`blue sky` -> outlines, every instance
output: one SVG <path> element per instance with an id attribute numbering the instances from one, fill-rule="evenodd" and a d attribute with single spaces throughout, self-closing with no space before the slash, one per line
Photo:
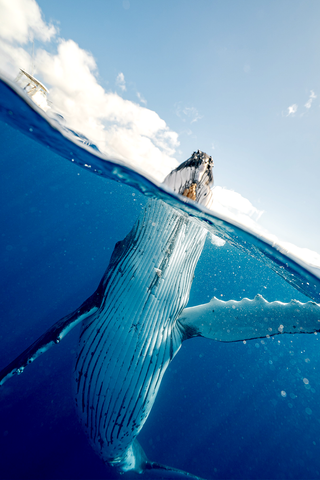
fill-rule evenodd
<path id="1" fill-rule="evenodd" d="M 107 92 L 115 92 L 120 97 L 157 114 L 172 134 L 170 149 L 166 147 L 166 155 L 181 162 L 198 148 L 213 156 L 215 163 L 215 183 L 236 191 L 265 213 L 258 222 L 283 239 L 320 252 L 319 206 L 320 150 L 319 130 L 320 116 L 320 1 L 312 1 L 227 1 L 153 0 L 85 1 L 38 0 L 44 22 L 55 26 L 57 34 L 45 43 L 35 35 L 35 50 L 43 48 L 54 56 L 62 39 L 74 41 L 81 49 L 91 53 L 97 68 L 92 70 L 98 83 Z M 32 52 L 31 34 L 22 45 L 25 51 Z M 49 81 L 40 69 L 37 75 L 44 81 Z M 162 148 L 159 140 L 156 148 Z"/>

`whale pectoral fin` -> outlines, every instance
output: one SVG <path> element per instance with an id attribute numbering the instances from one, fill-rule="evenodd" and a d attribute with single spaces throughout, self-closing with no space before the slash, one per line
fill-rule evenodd
<path id="1" fill-rule="evenodd" d="M 201 478 L 185 471 L 154 462 L 147 461 L 146 463 L 144 472 L 148 470 L 148 478 L 159 478 L 159 474 L 161 474 L 160 478 L 165 479 L 172 479 L 187 478 L 199 480 L 205 480 Z M 154 472 L 155 476 L 152 476 L 152 472 Z"/>
<path id="2" fill-rule="evenodd" d="M 202 478 L 185 471 L 154 462 L 147 461 L 145 467 L 144 471 L 148 470 L 148 478 L 159 478 L 159 473 L 162 474 L 160 478 L 165 479 L 172 479 L 187 478 L 199 480 L 204 480 Z M 156 474 L 154 476 L 150 475 L 152 471 Z"/>
<path id="3" fill-rule="evenodd" d="M 269 337 L 274 335 L 287 333 L 291 334 L 300 333 L 316 333 L 320 331 L 320 305 L 313 302 L 302 303 L 294 299 L 289 303 L 283 303 L 278 301 L 272 302 L 266 301 L 260 294 L 252 300 L 245 298 L 240 301 L 222 301 L 214 297 L 208 304 L 184 309 L 178 320 L 183 340 L 194 337 L 200 336 L 224 342 L 242 341 L 257 338 Z"/>
<path id="4" fill-rule="evenodd" d="M 98 290 L 91 296 L 76 310 L 72 313 L 64 317 L 58 321 L 41 336 L 12 362 L 0 371 L 0 386 L 9 378 L 16 374 L 21 374 L 26 366 L 33 362 L 37 357 L 62 340 L 69 332 L 74 327 L 83 320 L 94 314 L 98 310 L 100 301 L 99 287 Z"/>

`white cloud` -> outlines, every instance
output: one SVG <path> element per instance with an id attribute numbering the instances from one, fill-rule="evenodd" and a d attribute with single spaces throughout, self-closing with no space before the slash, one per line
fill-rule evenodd
<path id="1" fill-rule="evenodd" d="M 124 75 L 121 71 L 116 78 L 116 82 L 117 86 L 123 91 L 126 91 L 126 85 Z"/>
<path id="2" fill-rule="evenodd" d="M 298 108 L 299 107 L 295 104 L 292 105 L 288 107 L 288 111 L 287 116 L 292 115 L 294 115 L 296 112 Z"/>
<path id="3" fill-rule="evenodd" d="M 309 98 L 307 102 L 304 106 L 306 107 L 304 108 L 310 109 L 313 102 L 317 97 L 317 96 L 312 89 L 311 89 Z M 295 116 L 293 115 L 297 112 L 298 106 L 297 104 L 292 104 L 294 105 L 289 106 L 287 110 L 288 110 L 286 117 L 287 116 L 291 116 L 289 115 Z M 300 116 L 304 116 L 305 112 L 303 113 L 301 113 Z"/>
<path id="4" fill-rule="evenodd" d="M 36 63 L 42 76 L 47 84 L 51 84 L 50 90 L 52 102 L 61 112 L 70 127 L 87 135 L 102 151 L 111 156 L 134 162 L 136 166 L 146 169 L 151 174 L 160 180 L 178 164 L 173 156 L 178 145 L 178 135 L 167 127 L 165 121 L 160 118 L 157 113 L 132 102 L 124 99 L 115 93 L 105 91 L 98 83 L 94 75 L 96 64 L 91 54 L 83 50 L 72 40 L 61 40 L 58 46 L 57 54 L 53 55 L 44 50 L 38 51 L 36 59 Z"/>
<path id="5" fill-rule="evenodd" d="M 49 41 L 57 33 L 55 27 L 47 24 L 43 21 L 40 8 L 39 7 L 35 0 L 0 0 L 0 36 L 8 42 L 16 42 L 24 44 L 33 38 L 36 38 L 42 41 Z"/>
<path id="6" fill-rule="evenodd" d="M 317 95 L 315 95 L 314 91 L 311 90 L 309 98 L 307 102 L 304 106 L 308 109 L 310 109 L 312 104 L 313 100 L 317 98 Z"/>
<path id="7" fill-rule="evenodd" d="M 114 92 L 106 92 L 96 79 L 97 66 L 92 54 L 82 49 L 73 41 L 59 38 L 56 51 L 53 55 L 42 47 L 35 52 L 35 75 L 49 87 L 52 108 L 64 116 L 67 127 L 84 134 L 103 152 L 111 157 L 125 160 L 132 164 L 133 168 L 140 168 L 161 182 L 167 174 L 179 164 L 173 156 L 179 144 L 177 133 L 170 130 L 166 123 L 157 113 L 138 104 L 124 99 Z M 1 70 L 9 76 L 15 77 L 21 68 L 31 71 L 31 56 L 22 45 L 34 34 L 40 39 L 49 40 L 55 32 L 54 27 L 48 25 L 41 19 L 41 12 L 34 0 L 0 0 L 0 20 L 7 19 L 10 30 L 3 29 L 1 33 L 3 38 L 0 42 L 0 60 Z M 19 12 L 18 18 L 11 19 L 11 3 Z M 120 88 L 125 87 L 124 74 L 120 73 L 118 77 Z"/>
<path id="8" fill-rule="evenodd" d="M 138 92 L 137 91 L 137 96 L 140 102 L 144 104 L 145 106 L 147 103 L 147 102 L 145 98 Z"/>
<path id="9" fill-rule="evenodd" d="M 14 78 L 16 77 L 18 72 L 20 67 L 28 71 L 32 71 L 32 58 L 28 52 L 24 48 L 11 45 L 11 44 L 0 39 L 0 67 L 2 72 L 6 73 L 9 77 Z"/>
<path id="10" fill-rule="evenodd" d="M 196 108 L 192 107 L 186 107 L 185 109 L 184 107 L 183 114 L 185 114 L 190 120 L 191 118 L 191 124 L 198 121 L 199 119 L 203 118 L 198 112 Z"/>
<path id="11" fill-rule="evenodd" d="M 224 187 L 216 186 L 213 190 L 212 203 L 209 208 L 224 215 L 226 215 L 246 225 L 251 226 L 255 224 L 260 218 L 263 212 L 252 205 L 251 202 L 240 194 Z"/>
<path id="12" fill-rule="evenodd" d="M 180 105 L 179 103 L 175 105 L 176 110 L 175 111 L 176 115 L 180 118 L 185 122 L 187 121 L 191 124 L 197 122 L 199 119 L 203 118 L 195 107 L 181 107 L 181 103 Z"/>

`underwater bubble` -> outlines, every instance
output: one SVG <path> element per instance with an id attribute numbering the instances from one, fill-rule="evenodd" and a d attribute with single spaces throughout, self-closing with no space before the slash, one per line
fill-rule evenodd
<path id="1" fill-rule="evenodd" d="M 312 415 L 312 411 L 308 406 L 305 410 L 305 411 L 308 415 Z"/>
<path id="2" fill-rule="evenodd" d="M 308 383 L 309 385 L 309 380 L 307 378 L 303 378 L 303 383 L 307 385 Z"/>
<path id="3" fill-rule="evenodd" d="M 286 391 L 282 390 L 281 392 L 281 396 L 285 398 L 287 395 Z"/>

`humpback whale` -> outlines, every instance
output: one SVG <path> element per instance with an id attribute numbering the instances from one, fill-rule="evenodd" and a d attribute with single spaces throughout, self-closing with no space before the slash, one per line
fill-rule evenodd
<path id="1" fill-rule="evenodd" d="M 268 302 L 259 294 L 253 299 L 231 300 L 226 302 L 213 298 L 208 304 L 187 308 L 194 272 L 208 232 L 203 222 L 157 198 L 151 198 L 126 238 L 116 244 L 108 267 L 96 291 L 77 309 L 57 322 L 24 352 L 0 372 L 0 385 L 13 375 L 22 373 L 24 368 L 53 345 L 60 342 L 75 325 L 82 324 L 74 373 L 75 399 L 81 422 L 93 447 L 102 459 L 120 472 L 134 471 L 139 474 L 149 470 L 163 470 L 169 473 L 179 472 L 194 478 L 198 477 L 149 460 L 138 442 L 137 437 L 153 406 L 165 371 L 184 341 L 199 336 L 223 342 L 241 341 L 286 333 L 312 333 L 320 331 L 320 306 L 314 302 L 301 303 L 292 299 L 291 303 Z M 164 184 L 188 200 L 206 206 L 212 201 L 213 159 L 200 150 L 166 177 Z"/>

